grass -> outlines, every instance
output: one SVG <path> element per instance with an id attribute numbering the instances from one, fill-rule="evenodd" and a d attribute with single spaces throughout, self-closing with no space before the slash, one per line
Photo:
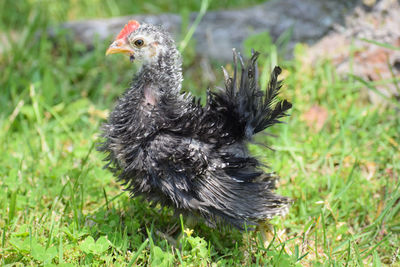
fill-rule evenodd
<path id="1" fill-rule="evenodd" d="M 282 94 L 293 102 L 294 107 L 286 123 L 274 126 L 269 132 L 277 135 L 277 138 L 259 135 L 256 142 L 265 142 L 276 150 L 271 151 L 261 146 L 251 145 L 250 150 L 269 165 L 281 176 L 278 193 L 294 198 L 295 202 L 286 218 L 275 218 L 272 222 L 285 240 L 283 244 L 276 240 L 265 249 L 257 232 L 242 232 L 226 229 L 210 229 L 201 224 L 192 229 L 187 229 L 184 219 L 176 218 L 171 209 L 150 206 L 140 198 L 130 199 L 109 172 L 103 169 L 103 156 L 94 149 L 100 126 L 117 97 L 125 90 L 133 73 L 132 65 L 121 57 L 104 58 L 106 43 L 98 43 L 91 52 L 59 34 L 54 43 L 45 34 L 39 37 L 34 33 L 60 18 L 56 17 L 43 18 L 32 10 L 25 25 L 10 24 L 5 33 L 19 27 L 22 37 L 18 42 L 12 43 L 12 50 L 0 55 L 0 106 L 0 150 L 3 154 L 0 158 L 0 264 L 12 266 L 33 265 L 65 265 L 163 266 L 174 265 L 202 266 L 263 265 L 286 266 L 380 266 L 388 264 L 399 264 L 400 204 L 399 176 L 400 172 L 400 118 L 398 108 L 372 106 L 364 96 L 365 88 L 375 88 L 375 84 L 356 79 L 339 77 L 330 62 L 322 62 L 316 67 L 309 66 L 301 60 L 305 47 L 297 46 L 294 60 L 278 62 L 284 67 L 285 85 Z M 190 45 L 185 51 L 185 87 L 202 96 L 208 84 L 199 74 L 201 70 L 190 53 Z M 179 248 L 175 248 L 158 234 L 166 231 L 178 224 L 185 232 Z M 262 51 L 266 56 L 261 59 L 262 72 L 268 73 L 271 66 L 280 58 L 276 46 L 269 44 Z M 310 123 L 309 110 L 316 105 L 328 115 L 320 128 Z M 246 46 L 257 46 L 268 38 L 263 35 L 248 39 Z M 70 1 L 71 6 L 67 13 L 80 14 L 80 9 L 91 9 L 83 4 L 76 10 L 75 1 Z M 2 19 L 9 22 L 12 12 L 0 11 Z M 223 80 L 216 62 L 214 68 L 218 82 Z M 20 9 L 27 9 L 27 3 L 34 4 L 38 1 L 20 2 Z M 120 1 L 108 1 L 118 6 Z"/>

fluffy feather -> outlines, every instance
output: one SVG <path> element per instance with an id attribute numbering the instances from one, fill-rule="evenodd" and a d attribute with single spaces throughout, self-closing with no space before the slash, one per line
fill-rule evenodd
<path id="1" fill-rule="evenodd" d="M 159 42 L 159 46 L 163 46 L 156 62 L 144 64 L 134 79 L 132 85 L 118 101 L 103 129 L 104 142 L 99 149 L 107 154 L 108 168 L 121 180 L 133 197 L 141 195 L 149 201 L 171 206 L 180 211 L 200 215 L 209 225 L 214 226 L 219 222 L 227 222 L 243 230 L 244 224 L 254 225 L 263 220 L 287 213 L 290 199 L 278 195 L 273 192 L 278 177 L 272 173 L 265 173 L 256 159 L 249 154 L 246 145 L 253 135 L 278 122 L 292 105 L 286 100 L 280 101 L 276 98 L 281 87 L 278 77 L 281 71 L 279 67 L 274 68 L 267 90 L 264 94 L 258 87 L 257 61 L 258 53 L 254 53 L 246 65 L 240 56 L 234 53 L 234 72 L 231 78 L 225 69 L 225 89 L 218 91 L 209 91 L 206 105 L 202 106 L 199 100 L 188 94 L 179 93 L 181 82 L 181 62 L 179 53 L 169 35 L 158 28 L 150 25 L 142 24 L 138 31 L 142 37 L 148 34 L 160 34 L 165 42 Z M 144 101 L 144 93 L 150 87 L 157 99 L 153 106 Z M 239 78 L 237 63 L 238 59 L 241 66 L 241 73 Z"/>

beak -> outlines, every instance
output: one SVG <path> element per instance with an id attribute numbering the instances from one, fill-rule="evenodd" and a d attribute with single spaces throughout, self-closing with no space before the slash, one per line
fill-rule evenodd
<path id="1" fill-rule="evenodd" d="M 118 39 L 113 42 L 109 47 L 106 52 L 106 55 L 114 54 L 119 53 L 127 53 L 131 55 L 133 55 L 133 51 L 129 44 L 127 43 L 126 38 L 122 38 L 124 39 Z"/>

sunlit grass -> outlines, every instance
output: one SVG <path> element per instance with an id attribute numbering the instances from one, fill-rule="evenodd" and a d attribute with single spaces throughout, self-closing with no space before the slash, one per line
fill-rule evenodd
<path id="1" fill-rule="evenodd" d="M 258 136 L 256 142 L 265 142 L 276 150 L 271 151 L 261 146 L 250 145 L 251 151 L 280 175 L 279 193 L 294 198 L 294 203 L 287 218 L 277 218 L 272 221 L 276 229 L 285 240 L 282 244 L 278 240 L 265 249 L 256 232 L 244 233 L 230 229 L 212 230 L 201 224 L 191 231 L 187 229 L 179 247 L 175 248 L 159 235 L 182 223 L 168 208 L 151 207 L 141 199 L 130 199 L 109 172 L 103 169 L 103 155 L 95 151 L 100 126 L 117 97 L 125 90 L 133 74 L 132 64 L 121 57 L 104 58 L 105 44 L 98 43 L 92 51 L 59 35 L 54 43 L 44 35 L 38 37 L 34 34 L 47 22 L 32 14 L 28 25 L 22 26 L 24 38 L 17 43 L 12 43 L 12 50 L 0 56 L 0 106 L 0 150 L 3 154 L 0 158 L 0 264 L 21 263 L 25 265 L 51 264 L 144 265 L 163 266 L 181 264 L 199 266 L 214 263 L 221 265 L 273 265 L 283 266 L 325 265 L 371 265 L 378 266 L 398 261 L 400 223 L 399 219 L 400 199 L 399 187 L 400 159 L 399 147 L 400 118 L 398 108 L 373 106 L 361 95 L 365 85 L 356 80 L 339 77 L 330 62 L 321 62 L 315 69 L 300 60 L 305 48 L 301 46 L 297 47 L 295 60 L 280 62 L 284 69 L 285 84 L 281 94 L 292 101 L 294 106 L 290 117 L 284 119 L 285 123 L 269 129 L 277 138 Z M 202 70 L 193 57 L 185 57 L 185 87 L 203 96 L 207 85 L 199 81 L 198 75 Z M 280 58 L 275 45 L 266 46 L 260 63 L 265 72 Z M 315 105 L 328 114 L 319 129 L 306 114 Z M 216 81 L 222 81 L 220 68 L 215 64 Z M 255 45 L 256 39 L 245 43 L 250 46 Z"/>

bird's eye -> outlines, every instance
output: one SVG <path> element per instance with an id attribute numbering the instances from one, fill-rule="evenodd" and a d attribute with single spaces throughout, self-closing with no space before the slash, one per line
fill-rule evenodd
<path id="1" fill-rule="evenodd" d="M 144 42 L 142 39 L 136 39 L 138 40 L 134 41 L 135 46 L 139 47 L 143 46 Z"/>

